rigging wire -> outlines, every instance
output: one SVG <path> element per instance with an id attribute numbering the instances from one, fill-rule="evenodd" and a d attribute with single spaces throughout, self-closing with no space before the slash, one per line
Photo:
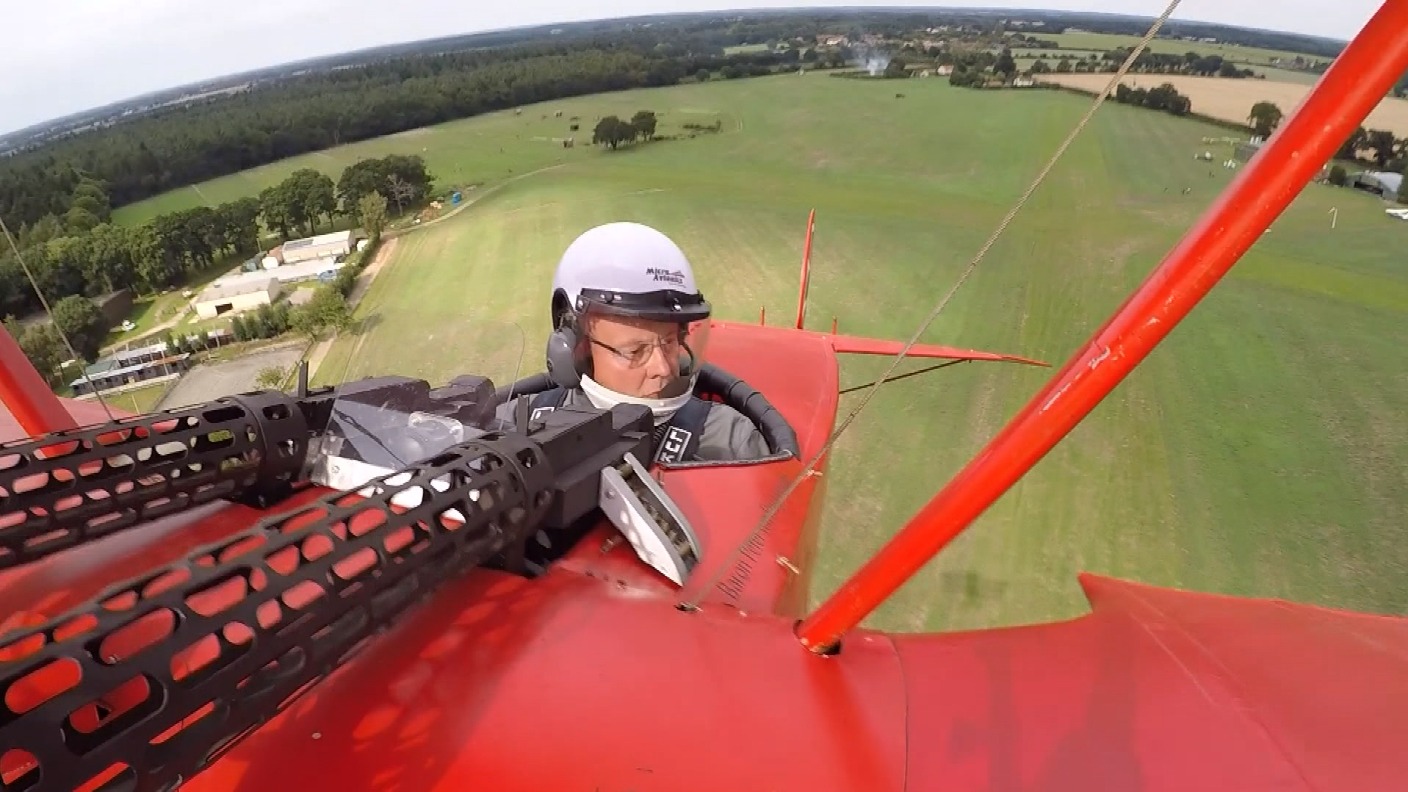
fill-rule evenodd
<path id="1" fill-rule="evenodd" d="M 973 258 L 950 289 L 940 300 L 894 358 L 888 369 L 874 382 L 859 403 L 833 432 L 829 438 L 764 513 L 755 528 L 739 542 L 704 585 L 699 586 L 693 596 L 678 603 L 683 610 L 695 610 L 706 592 L 714 588 L 726 573 L 736 565 L 740 554 L 764 531 L 802 481 L 815 474 L 816 463 L 825 455 L 871 401 L 883 384 L 889 380 L 900 363 L 967 280 L 1057 164 L 1097 111 L 1180 4 L 1182 0 L 1170 0 L 1169 4 L 1128 56 L 1080 121 L 1057 149 L 1051 158 Z"/>
<path id="2" fill-rule="evenodd" d="M 27 279 L 38 297 L 45 312 L 68 352 L 72 360 L 83 360 L 76 351 L 67 335 L 54 316 L 51 307 L 19 249 L 16 241 L 1 216 L 0 227 Z M 111 409 L 99 390 L 94 384 L 85 367 L 82 376 L 92 390 L 110 422 L 116 421 Z"/>
<path id="3" fill-rule="evenodd" d="M 952 360 L 944 363 L 933 365 L 910 372 L 880 380 L 884 382 L 894 382 L 960 364 L 970 362 L 966 360 Z M 843 389 L 838 391 L 838 396 L 860 391 L 874 386 L 878 382 L 872 382 Z"/>

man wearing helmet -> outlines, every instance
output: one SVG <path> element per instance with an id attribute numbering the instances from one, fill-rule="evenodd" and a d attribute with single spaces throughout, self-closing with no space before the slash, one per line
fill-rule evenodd
<path id="1" fill-rule="evenodd" d="M 692 390 L 706 352 L 711 307 L 696 286 L 691 265 L 677 245 L 661 232 L 641 224 L 621 222 L 594 227 L 577 238 L 561 257 L 553 283 L 552 316 L 554 329 L 547 346 L 548 373 L 558 387 L 532 397 L 533 414 L 558 407 L 589 404 L 603 410 L 621 402 L 648 406 L 656 416 L 656 462 L 725 461 L 765 458 L 771 453 L 763 435 L 749 419 L 731 407 L 694 397 Z"/>

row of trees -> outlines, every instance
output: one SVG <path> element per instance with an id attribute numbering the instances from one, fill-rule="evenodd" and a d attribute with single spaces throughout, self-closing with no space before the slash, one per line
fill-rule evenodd
<path id="1" fill-rule="evenodd" d="M 1408 137 L 1399 138 L 1390 130 L 1367 129 L 1361 126 L 1356 129 L 1345 142 L 1337 154 L 1337 158 L 1353 160 L 1367 159 L 1381 170 L 1403 171 L 1408 164 Z"/>
<path id="2" fill-rule="evenodd" d="M 988 83 L 988 73 L 1008 83 L 1020 73 L 1010 48 L 1004 47 L 998 55 L 987 51 L 959 53 L 943 52 L 935 60 L 940 65 L 952 65 L 951 84 L 964 87 L 983 87 Z M 1191 52 L 1183 55 L 1144 52 L 1133 65 L 1130 71 L 1144 73 L 1213 75 L 1238 78 L 1255 76 L 1250 70 L 1241 70 L 1219 56 L 1204 57 Z M 1030 70 L 1030 74 L 1116 72 L 1133 49 L 1116 49 L 1099 56 L 1092 53 L 1083 58 L 1062 55 L 1053 67 L 1045 58 L 1037 58 Z M 1175 111 L 1182 105 L 1176 100 L 1165 106 L 1165 100 L 1173 98 L 1162 94 L 1153 100 L 1158 106 L 1154 108 Z M 1133 97 L 1126 96 L 1122 101 L 1131 102 Z M 1142 104 L 1145 96 L 1132 103 Z"/>
<path id="3" fill-rule="evenodd" d="M 515 106 L 587 94 L 675 84 L 702 71 L 731 77 L 767 74 L 799 58 L 773 52 L 663 56 L 645 39 L 589 41 L 572 44 L 537 44 L 501 50 L 406 56 L 351 68 L 296 77 L 199 104 L 156 112 L 0 160 L 0 214 L 13 226 L 30 226 L 51 215 L 62 218 L 73 210 L 86 211 L 101 223 L 105 206 L 118 207 L 177 188 L 307 152 Z M 79 186 L 86 179 L 101 186 L 110 201 L 82 202 Z M 87 215 L 75 215 L 73 223 L 96 225 Z"/>
<path id="4" fill-rule="evenodd" d="M 1405 176 L 1396 197 L 1399 202 L 1408 204 L 1408 138 L 1397 138 L 1391 130 L 1368 130 L 1361 126 L 1356 129 L 1344 142 L 1335 155 L 1336 160 L 1360 161 L 1363 154 L 1369 154 L 1369 160 L 1381 171 L 1401 172 Z M 1280 108 L 1272 102 L 1263 101 L 1257 103 L 1250 112 L 1248 122 L 1258 136 L 1268 137 L 1278 128 L 1284 116 Z M 1333 164 L 1328 173 L 1328 183 L 1337 186 L 1347 186 L 1350 182 L 1350 173 L 1343 165 Z"/>
<path id="5" fill-rule="evenodd" d="M 1191 113 L 1192 105 L 1190 98 L 1178 92 L 1171 83 L 1165 83 L 1153 89 L 1132 88 L 1122 83 L 1117 86 L 1113 97 L 1116 102 L 1143 107 L 1153 110 L 1167 112 L 1176 116 L 1183 116 Z"/>
<path id="6" fill-rule="evenodd" d="M 1398 138 L 1392 130 L 1367 129 L 1361 125 L 1344 142 L 1335 155 L 1335 159 L 1370 162 L 1380 170 L 1401 172 L 1408 168 L 1408 137 Z M 1283 111 L 1274 102 L 1262 101 L 1255 104 L 1249 114 L 1248 123 L 1255 135 L 1267 138 L 1278 128 L 1284 117 Z"/>
<path id="7" fill-rule="evenodd" d="M 1234 63 L 1216 55 L 1206 56 L 1191 51 L 1181 55 L 1170 53 L 1151 52 L 1146 50 L 1131 64 L 1130 73 L 1161 74 L 1177 74 L 1238 79 L 1256 77 L 1255 70 L 1240 68 Z M 1092 53 L 1082 57 L 1060 55 L 1054 66 L 1044 57 L 1039 57 L 1034 63 L 1031 70 L 1033 74 L 1081 72 L 1085 73 L 1100 72 L 1115 73 L 1132 52 L 1134 48 L 1118 48 L 1099 55 Z"/>
<path id="8" fill-rule="evenodd" d="M 642 110 L 635 113 L 629 123 L 614 115 L 605 116 L 596 125 L 593 135 L 593 144 L 606 146 L 614 150 L 624 143 L 633 143 L 640 139 L 648 141 L 656 137 L 657 119 L 653 111 Z"/>
<path id="9" fill-rule="evenodd" d="M 1009 48 L 1004 48 L 998 56 L 989 51 L 968 52 L 942 57 L 940 61 L 947 61 L 954 67 L 948 78 L 953 86 L 982 88 L 987 84 L 987 74 L 990 69 L 993 75 L 1004 80 L 1010 80 L 1017 72 L 1017 66 Z"/>
<path id="10" fill-rule="evenodd" d="M 301 169 L 260 194 L 212 207 L 197 207 L 161 215 L 138 227 L 125 227 L 106 222 L 90 229 L 66 225 L 52 215 L 19 233 L 20 250 L 41 291 L 51 302 L 64 295 L 95 297 L 125 288 L 147 293 L 176 286 L 227 257 L 257 253 L 260 245 L 260 224 L 277 231 L 287 240 L 297 231 L 315 232 L 318 226 L 340 214 L 351 217 L 377 235 L 386 222 L 388 204 L 400 210 L 424 201 L 432 192 L 434 180 L 421 157 L 393 155 L 379 159 L 365 159 L 347 167 L 336 184 L 328 176 L 311 169 Z M 0 315 L 25 316 L 43 307 L 13 251 L 0 250 Z M 87 196 L 99 189 L 86 182 L 79 186 Z"/>
<path id="11" fill-rule="evenodd" d="M 328 216 L 327 197 L 335 188 L 330 178 L 314 171 L 298 171 L 257 198 L 249 197 L 215 207 L 201 207 L 162 215 L 135 229 L 103 223 L 89 233 L 37 241 L 31 230 L 24 255 L 51 304 L 55 323 L 39 321 L 23 327 L 13 319 L 40 306 L 14 259 L 0 259 L 0 300 L 5 301 L 6 327 L 38 370 L 55 386 L 62 377 L 61 362 L 72 357 L 58 330 L 68 337 L 79 360 L 96 359 L 109 326 L 89 296 L 104 289 L 164 287 L 181 283 L 190 273 L 232 253 L 248 253 L 258 250 L 258 222 L 277 225 L 280 218 L 303 221 L 300 211 Z M 374 250 L 386 221 L 389 195 L 411 206 L 429 196 L 433 179 L 420 158 L 393 156 L 377 160 L 363 160 L 345 169 L 337 189 L 343 205 L 334 204 L 331 213 L 345 213 L 357 218 L 372 236 Z M 290 313 L 287 304 L 264 308 L 250 317 L 236 320 L 232 329 L 238 341 L 275 337 L 292 329 L 313 336 L 328 327 L 344 327 L 351 316 L 345 299 L 361 267 L 344 267 L 335 283 L 320 288 L 312 302 Z M 196 351 L 203 343 L 169 335 L 167 341 L 176 351 Z M 53 303 L 53 295 L 67 293 L 66 297 Z"/>

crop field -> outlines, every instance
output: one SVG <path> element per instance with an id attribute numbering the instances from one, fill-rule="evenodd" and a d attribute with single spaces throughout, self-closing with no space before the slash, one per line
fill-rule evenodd
<path id="1" fill-rule="evenodd" d="M 1217 55 L 1237 63 L 1270 65 L 1273 59 L 1292 60 L 1299 56 L 1311 61 L 1332 59 L 1285 51 L 1231 44 L 1199 42 L 1165 38 L 1156 38 L 1150 42 L 1149 48 L 1151 52 L 1183 54 L 1192 51 L 1202 56 Z M 1132 48 L 1140 41 L 1140 36 L 1097 33 L 1086 33 L 1041 34 L 1040 38 L 1054 41 L 1063 49 L 1088 50 L 1103 52 L 1122 47 Z"/>
<path id="2" fill-rule="evenodd" d="M 447 222 L 406 235 L 356 311 L 359 328 L 336 341 L 314 381 L 399 372 L 442 380 L 471 366 L 499 379 L 539 371 L 548 327 L 546 298 L 557 257 L 574 236 L 594 224 L 625 219 L 654 224 L 681 242 L 720 318 L 754 321 L 765 304 L 772 324 L 793 305 L 806 212 L 818 209 L 809 316 L 821 328 L 835 316 L 844 332 L 906 339 L 951 284 L 1088 106 L 1085 98 L 1057 91 L 969 91 L 935 80 L 906 82 L 902 101 L 888 83 L 791 75 L 587 97 L 449 125 L 413 135 L 442 180 L 490 180 L 511 170 L 520 177 Z M 1408 273 L 1400 262 L 1408 225 L 1386 218 L 1376 198 L 1313 185 L 1178 331 L 1062 444 L 869 621 L 873 626 L 909 630 L 1009 625 L 1075 616 L 1087 609 L 1074 576 L 1084 570 L 1165 585 L 1399 613 L 1408 606 L 1408 426 L 1401 414 L 1408 397 Z M 1204 136 L 1227 133 L 1207 123 L 1113 104 L 1105 106 L 924 337 L 927 341 L 1017 353 L 1060 364 L 1080 346 L 1225 186 L 1229 173 L 1192 159 Z M 828 594 L 960 468 L 1043 385 L 1051 370 L 971 363 L 888 385 L 841 439 L 833 457 L 813 598 Z M 690 119 L 727 119 L 722 132 L 612 152 L 527 143 L 557 134 L 559 109 L 590 122 L 603 114 L 653 109 L 670 135 Z M 842 387 L 870 383 L 887 361 L 843 361 Z M 404 143 L 381 140 L 356 151 L 384 151 Z M 340 149 L 325 156 L 345 163 L 358 154 Z M 843 415 L 857 404 L 856 395 L 842 397 Z"/>
<path id="3" fill-rule="evenodd" d="M 1211 78 L 1176 75 L 1141 74 L 1128 76 L 1122 81 L 1132 87 L 1154 87 L 1166 82 L 1173 84 L 1179 92 L 1191 97 L 1193 113 L 1244 124 L 1253 105 L 1262 100 L 1275 102 L 1288 116 L 1309 92 L 1311 85 L 1265 80 Z M 1363 124 L 1368 129 L 1392 130 L 1396 136 L 1408 136 L 1408 99 L 1385 98 Z M 1037 80 L 1094 92 L 1102 90 L 1109 82 L 1110 74 L 1045 74 Z"/>

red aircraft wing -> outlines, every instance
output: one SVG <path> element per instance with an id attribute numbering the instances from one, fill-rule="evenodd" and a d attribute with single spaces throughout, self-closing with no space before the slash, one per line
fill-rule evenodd
<path id="1" fill-rule="evenodd" d="M 1085 575 L 1092 613 L 1063 623 L 938 635 L 897 635 L 855 630 L 834 657 L 819 657 L 797 649 L 790 619 L 714 606 L 683 614 L 668 599 L 615 582 L 556 570 L 534 582 L 487 570 L 447 584 L 400 625 L 189 783 L 190 790 L 289 788 L 536 789 L 691 790 L 747 789 L 874 790 L 1140 789 L 1145 790 L 1388 790 L 1401 782 L 1408 701 L 1408 622 L 1284 603 L 1166 590 Z"/>
<path id="2" fill-rule="evenodd" d="M 914 344 L 905 355 L 910 358 L 945 359 L 971 361 L 1013 362 L 1037 366 L 1050 367 L 1048 363 L 1019 356 L 927 344 Z M 903 350 L 905 342 L 856 336 L 818 333 L 823 336 L 838 354 L 895 356 Z"/>
<path id="3" fill-rule="evenodd" d="M 56 399 L 79 426 L 108 423 L 108 415 L 101 404 L 96 401 L 91 401 L 66 398 Z M 0 402 L 0 443 L 23 439 L 29 436 L 9 408 Z M 112 407 L 112 415 L 119 418 L 131 415 L 131 413 Z"/>

